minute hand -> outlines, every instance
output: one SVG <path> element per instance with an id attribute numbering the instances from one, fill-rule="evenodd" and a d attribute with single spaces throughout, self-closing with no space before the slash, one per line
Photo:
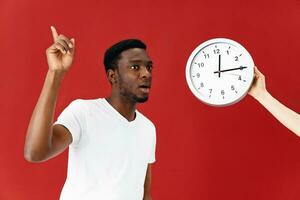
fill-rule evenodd
<path id="1" fill-rule="evenodd" d="M 246 66 L 240 66 L 240 67 L 228 69 L 219 71 L 215 71 L 214 73 L 219 73 L 224 72 L 237 70 L 241 70 L 247 68 Z"/>

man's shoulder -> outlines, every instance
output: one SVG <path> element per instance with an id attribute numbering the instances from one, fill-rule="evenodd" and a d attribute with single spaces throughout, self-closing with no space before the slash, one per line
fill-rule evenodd
<path id="1" fill-rule="evenodd" d="M 81 106 L 89 106 L 97 104 L 101 101 L 101 98 L 97 98 L 99 99 L 75 99 L 72 101 L 71 101 L 70 105 Z"/>
<path id="2" fill-rule="evenodd" d="M 142 123 L 146 124 L 150 128 L 155 130 L 155 126 L 153 122 L 147 117 L 143 114 L 137 110 L 137 112 L 141 121 L 142 121 Z"/>
<path id="3" fill-rule="evenodd" d="M 94 108 L 100 105 L 100 99 L 73 99 L 65 109 L 72 111 L 76 113 L 85 113 L 91 110 L 95 110 Z"/>

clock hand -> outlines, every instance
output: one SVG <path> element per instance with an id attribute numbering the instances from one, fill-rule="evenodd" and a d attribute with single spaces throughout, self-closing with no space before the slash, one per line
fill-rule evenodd
<path id="1" fill-rule="evenodd" d="M 218 67 L 218 76 L 220 79 L 221 71 L 221 54 L 219 54 L 219 58 Z"/>
<path id="2" fill-rule="evenodd" d="M 223 75 L 230 75 L 237 76 L 241 76 L 238 74 L 230 73 L 226 73 Z"/>
<path id="3" fill-rule="evenodd" d="M 239 66 L 241 67 L 228 69 L 224 70 L 216 71 L 213 73 L 218 73 L 230 71 L 237 70 L 242 70 L 248 67 L 244 66 Z"/>

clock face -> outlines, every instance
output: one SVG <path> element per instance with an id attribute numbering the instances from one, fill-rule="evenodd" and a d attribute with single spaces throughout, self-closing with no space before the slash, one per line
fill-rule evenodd
<path id="1" fill-rule="evenodd" d="M 205 103 L 214 106 L 226 106 L 237 102 L 243 98 L 247 93 L 252 83 L 254 76 L 254 63 L 252 57 L 244 47 L 238 43 L 232 40 L 223 38 L 218 38 L 209 40 L 201 44 L 193 51 L 188 60 L 186 67 L 186 78 L 189 88 L 196 97 Z"/>

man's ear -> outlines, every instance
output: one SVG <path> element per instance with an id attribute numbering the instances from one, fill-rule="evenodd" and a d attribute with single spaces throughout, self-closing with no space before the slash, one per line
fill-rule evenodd
<path id="1" fill-rule="evenodd" d="M 109 69 L 108 68 L 106 75 L 107 73 L 107 77 L 109 81 L 112 85 L 116 83 L 117 79 L 117 70 Z"/>

